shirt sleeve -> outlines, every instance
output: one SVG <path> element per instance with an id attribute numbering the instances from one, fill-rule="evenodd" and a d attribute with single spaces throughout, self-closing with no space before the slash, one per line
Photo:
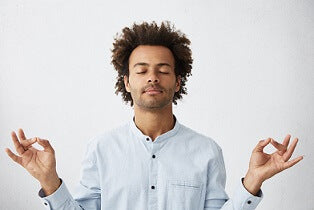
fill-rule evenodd
<path id="1" fill-rule="evenodd" d="M 257 197 L 248 192 L 245 188 L 241 180 L 240 179 L 237 187 L 232 198 L 229 198 L 225 190 L 226 178 L 226 172 L 222 152 L 221 148 L 217 144 L 216 146 L 217 157 L 210 163 L 208 173 L 208 177 L 205 201 L 204 210 L 219 210 L 217 209 L 225 210 L 254 210 L 262 199 L 263 198 L 263 194 L 261 190 L 259 191 Z"/>
<path id="2" fill-rule="evenodd" d="M 61 180 L 62 182 L 59 188 L 52 194 L 48 196 L 47 197 L 41 188 L 38 194 L 41 198 L 42 202 L 44 205 L 46 209 L 50 209 L 52 210 L 59 209 L 57 210 L 73 209 L 77 209 L 81 210 L 84 209 L 80 207 L 78 203 L 75 202 L 68 190 L 64 182 Z"/>
<path id="3" fill-rule="evenodd" d="M 99 175 L 97 166 L 95 158 L 92 150 L 88 148 L 84 159 L 82 162 L 82 168 L 80 181 L 76 188 L 72 197 L 65 184 L 62 180 L 60 187 L 52 194 L 48 196 L 45 195 L 42 189 L 38 192 L 46 209 L 55 210 L 72 210 L 93 209 L 97 210 L 100 209 L 101 197 L 101 193 L 99 181 Z"/>

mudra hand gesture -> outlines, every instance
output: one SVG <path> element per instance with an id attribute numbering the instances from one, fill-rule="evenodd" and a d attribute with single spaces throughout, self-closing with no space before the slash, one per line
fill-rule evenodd
<path id="1" fill-rule="evenodd" d="M 260 141 L 254 149 L 251 156 L 249 165 L 249 169 L 243 182 L 245 186 L 249 192 L 255 195 L 259 190 L 263 182 L 278 173 L 286 169 L 291 167 L 303 159 L 303 156 L 300 156 L 289 161 L 296 147 L 299 138 L 295 138 L 289 147 L 289 144 L 291 136 L 288 134 L 285 138 L 282 144 L 278 142 L 271 138 L 269 138 Z M 278 150 L 271 154 L 264 153 L 263 149 L 269 144 L 270 143 Z"/>
<path id="2" fill-rule="evenodd" d="M 56 190 L 59 186 L 61 184 L 56 171 L 56 164 L 55 153 L 48 140 L 43 139 L 36 137 L 29 139 L 26 138 L 24 133 L 22 129 L 18 129 L 18 133 L 19 139 L 14 131 L 11 132 L 11 137 L 18 155 L 14 154 L 10 149 L 6 148 L 6 152 L 11 159 L 19 164 L 23 167 L 35 178 L 39 181 L 43 189 L 46 194 L 50 194 Z M 43 150 L 39 150 L 31 146 L 36 142 L 43 147 Z"/>

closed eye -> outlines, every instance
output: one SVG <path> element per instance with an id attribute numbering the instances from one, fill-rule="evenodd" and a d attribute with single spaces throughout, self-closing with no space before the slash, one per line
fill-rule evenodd
<path id="1" fill-rule="evenodd" d="M 143 74 L 147 72 L 145 71 L 143 72 L 136 72 L 136 74 Z M 160 71 L 159 73 L 164 74 L 169 74 L 169 72 L 164 72 Z"/>

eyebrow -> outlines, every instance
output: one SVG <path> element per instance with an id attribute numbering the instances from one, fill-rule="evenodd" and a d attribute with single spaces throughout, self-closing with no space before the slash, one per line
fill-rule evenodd
<path id="1" fill-rule="evenodd" d="M 140 63 L 136 63 L 133 67 L 134 68 L 137 66 L 149 66 L 149 64 L 144 62 L 138 62 Z M 171 67 L 171 65 L 167 63 L 158 63 L 157 66 L 165 66 L 163 65 Z"/>

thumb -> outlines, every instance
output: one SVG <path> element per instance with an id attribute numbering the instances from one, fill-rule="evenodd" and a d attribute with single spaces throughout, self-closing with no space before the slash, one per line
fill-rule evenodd
<path id="1" fill-rule="evenodd" d="M 44 151 L 54 153 L 54 150 L 48 140 L 39 138 L 40 137 L 36 137 L 37 139 L 38 144 L 42 146 L 44 149 Z"/>
<path id="2" fill-rule="evenodd" d="M 263 152 L 264 147 L 268 145 L 271 141 L 271 138 L 267 138 L 267 139 L 259 141 L 259 142 L 256 147 L 255 147 L 253 152 Z"/>

